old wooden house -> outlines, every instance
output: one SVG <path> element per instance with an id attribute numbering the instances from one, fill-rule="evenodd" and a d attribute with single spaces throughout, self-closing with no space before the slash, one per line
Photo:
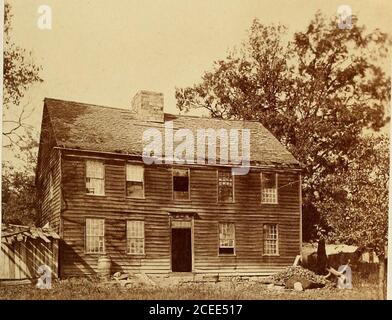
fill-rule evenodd
<path id="1" fill-rule="evenodd" d="M 299 163 L 260 122 L 225 120 L 169 114 L 163 112 L 163 94 L 140 90 L 127 109 L 116 108 L 45 98 L 36 179 L 39 192 L 41 225 L 49 224 L 60 236 L 58 266 L 61 277 L 96 274 L 98 258 L 103 255 L 110 257 L 113 271 L 156 273 L 178 272 L 268 275 L 292 264 L 301 247 L 301 172 Z M 162 130 L 167 121 L 172 121 L 174 129 L 187 128 L 193 132 L 200 128 L 230 129 L 235 128 L 248 128 L 250 133 L 250 172 L 245 175 L 233 175 L 230 164 L 147 164 L 142 160 L 143 133 L 148 127 Z"/>

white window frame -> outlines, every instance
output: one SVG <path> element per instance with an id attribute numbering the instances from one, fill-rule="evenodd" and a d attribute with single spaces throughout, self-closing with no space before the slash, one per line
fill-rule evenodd
<path id="1" fill-rule="evenodd" d="M 219 222 L 218 225 L 218 255 L 221 256 L 232 256 L 236 254 L 236 240 L 235 223 L 231 222 Z M 222 233 L 221 232 L 221 226 L 224 226 L 222 225 L 227 225 L 225 226 L 232 225 L 233 227 L 233 238 L 223 238 L 220 236 L 224 234 Z M 221 253 L 219 252 L 221 248 L 231 248 L 233 249 L 233 253 Z M 232 241 L 232 245 L 223 245 L 222 246 L 221 241 Z"/>
<path id="2" fill-rule="evenodd" d="M 235 203 L 235 174 L 234 176 L 231 170 L 230 172 L 232 179 L 232 200 L 230 201 L 220 200 L 219 197 L 219 172 L 227 173 L 224 171 L 226 170 L 219 170 L 219 168 L 216 172 L 217 184 L 217 202 L 220 203 Z"/>
<path id="3" fill-rule="evenodd" d="M 88 254 L 105 254 L 105 219 L 101 218 L 86 218 L 85 225 L 85 252 Z M 102 239 L 98 239 L 98 250 L 95 250 L 95 246 L 93 251 L 93 246 L 95 245 L 97 240 L 90 238 L 96 238 L 97 236 L 97 238 L 102 237 Z M 99 224 L 101 228 L 101 230 L 94 229 L 95 226 L 96 228 Z M 101 250 L 100 241 L 102 241 L 102 252 Z M 99 234 L 94 234 L 97 233 Z"/>
<path id="4" fill-rule="evenodd" d="M 264 204 L 278 204 L 278 173 L 271 172 L 271 173 L 268 172 L 264 173 L 265 174 L 274 174 L 275 176 L 275 188 L 263 188 L 263 174 L 262 172 L 260 173 L 261 191 L 261 203 Z M 273 200 L 268 200 L 268 198 L 272 199 Z M 267 201 L 266 199 L 265 195 L 266 197 L 267 195 Z"/>
<path id="5" fill-rule="evenodd" d="M 86 193 L 87 195 L 96 196 L 104 196 L 105 194 L 105 165 L 104 161 L 100 160 L 90 160 L 90 159 L 85 161 L 85 183 Z M 102 185 L 103 183 L 102 189 L 102 193 L 93 193 L 87 192 L 88 188 L 88 184 L 87 179 L 93 179 L 102 180 Z M 103 176 L 101 178 L 95 177 L 89 177 L 88 174 L 88 167 L 90 163 L 98 163 L 103 166 L 102 167 Z"/>
<path id="6" fill-rule="evenodd" d="M 279 225 L 276 223 L 266 223 L 264 224 L 263 225 L 263 255 L 266 256 L 279 256 Z M 273 253 L 269 252 L 268 253 L 266 249 L 267 243 L 267 241 L 274 241 L 275 243 L 275 252 Z M 269 230 L 268 228 L 272 226 L 275 226 L 276 230 L 276 238 L 271 237 L 269 232 L 267 235 L 267 230 Z"/>
<path id="7" fill-rule="evenodd" d="M 145 255 L 145 221 L 143 220 L 127 220 L 126 223 L 126 253 L 129 255 Z M 130 247 L 131 249 L 130 242 L 133 240 L 139 240 L 142 239 L 143 241 L 143 247 L 142 245 L 143 251 L 141 252 L 130 252 Z M 140 234 L 136 234 L 135 236 L 131 236 L 129 233 L 130 229 L 128 225 L 132 223 L 141 224 L 141 228 L 137 231 L 141 231 Z"/>
<path id="8" fill-rule="evenodd" d="M 132 199 L 144 199 L 145 197 L 145 170 L 144 166 L 140 164 L 130 163 L 126 163 L 125 170 L 125 174 L 126 176 L 125 181 L 126 179 L 125 191 L 126 197 Z M 143 188 L 143 195 L 140 197 L 138 197 L 128 196 L 127 191 L 127 183 L 128 181 L 135 182 L 142 182 Z M 130 167 L 138 167 L 142 168 L 143 173 L 142 175 L 142 179 L 141 181 L 137 180 L 128 180 L 128 168 L 132 168 Z"/>
<path id="9" fill-rule="evenodd" d="M 190 179 L 191 181 L 190 169 L 188 168 L 172 168 L 172 199 L 176 201 L 188 201 L 191 199 L 191 195 L 190 184 L 191 184 Z M 187 171 L 188 173 L 188 198 L 184 199 L 181 199 L 175 198 L 174 181 L 174 173 L 176 170 L 183 171 Z"/>

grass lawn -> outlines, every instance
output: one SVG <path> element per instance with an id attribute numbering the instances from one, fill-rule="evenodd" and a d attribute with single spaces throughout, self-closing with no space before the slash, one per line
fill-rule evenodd
<path id="1" fill-rule="evenodd" d="M 370 279 L 354 279 L 353 284 L 354 290 L 342 290 L 334 288 L 330 289 L 315 289 L 299 292 L 292 290 L 271 288 L 268 285 L 252 281 L 208 283 L 181 283 L 174 285 L 159 285 L 155 286 L 145 285 L 133 285 L 125 287 L 115 284 L 107 284 L 92 280 L 84 279 L 70 279 L 59 281 L 55 281 L 52 285 L 52 289 L 38 289 L 31 285 L 24 285 L 0 286 L 0 300 L 7 299 L 63 299 L 67 300 L 78 299 L 127 299 L 136 300 L 140 299 L 144 300 L 167 299 L 171 300 L 188 299 L 235 299 L 233 300 L 242 299 L 253 300 L 270 299 L 274 300 L 281 299 L 304 299 L 308 300 L 323 299 L 351 299 L 360 300 L 377 299 L 377 281 Z"/>

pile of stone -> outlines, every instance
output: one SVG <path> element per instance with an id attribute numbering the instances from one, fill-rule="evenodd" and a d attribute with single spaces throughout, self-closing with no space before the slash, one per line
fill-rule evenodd
<path id="1" fill-rule="evenodd" d="M 145 274 L 144 273 L 134 274 L 116 272 L 112 277 L 112 282 L 116 283 L 122 286 L 122 287 L 137 286 L 154 286 L 157 284 Z"/>
<path id="2" fill-rule="evenodd" d="M 288 289 L 294 289 L 300 291 L 308 289 L 322 288 L 325 287 L 330 288 L 334 286 L 334 284 L 323 276 L 318 275 L 311 271 L 300 266 L 292 266 L 285 269 L 285 270 L 270 277 L 270 279 L 275 285 L 284 286 Z"/>

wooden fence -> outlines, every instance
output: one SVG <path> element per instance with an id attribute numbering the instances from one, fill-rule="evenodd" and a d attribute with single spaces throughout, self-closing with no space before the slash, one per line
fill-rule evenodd
<path id="1" fill-rule="evenodd" d="M 57 237 L 52 237 L 53 233 L 46 234 L 39 230 L 35 228 L 34 231 L 37 234 L 43 236 L 31 237 L 31 233 L 27 230 L 22 232 L 5 235 L 3 229 L 0 254 L 0 280 L 11 280 L 34 279 L 39 278 L 38 269 L 41 265 L 46 265 L 50 267 L 52 271 L 52 277 L 57 277 L 58 273 L 58 241 Z"/>

